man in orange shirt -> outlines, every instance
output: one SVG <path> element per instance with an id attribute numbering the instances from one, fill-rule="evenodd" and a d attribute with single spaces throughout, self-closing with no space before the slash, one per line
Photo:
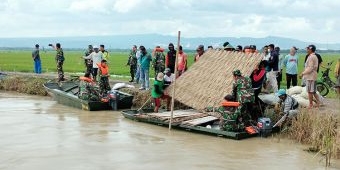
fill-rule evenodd
<path id="1" fill-rule="evenodd" d="M 315 54 L 316 49 L 315 45 L 310 45 L 306 48 L 308 56 L 307 60 L 305 64 L 305 68 L 303 72 L 298 76 L 306 81 L 306 87 L 308 94 L 309 104 L 309 108 L 312 108 L 313 106 L 313 96 L 315 97 L 316 101 L 316 106 L 318 107 L 320 102 L 317 94 L 316 93 L 316 84 L 317 76 L 318 60 L 317 56 Z"/>
<path id="2" fill-rule="evenodd" d="M 178 77 L 182 75 L 186 69 L 187 65 L 187 54 L 183 52 L 182 46 L 179 46 L 179 52 L 177 64 Z"/>

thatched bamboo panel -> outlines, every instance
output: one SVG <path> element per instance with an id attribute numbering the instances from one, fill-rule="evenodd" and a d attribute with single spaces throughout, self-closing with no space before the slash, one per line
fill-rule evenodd
<path id="1" fill-rule="evenodd" d="M 232 91 L 233 76 L 232 74 L 233 70 L 237 69 L 241 70 L 242 74 L 246 76 L 249 76 L 256 66 L 261 60 L 263 58 L 261 54 L 248 54 L 236 52 L 229 52 L 222 50 L 209 50 L 180 77 L 176 80 L 175 95 L 175 99 L 184 104 L 198 110 L 201 110 L 209 106 L 217 106 L 223 101 L 223 97 L 228 94 Z M 173 83 L 169 88 L 170 95 L 172 95 L 171 91 L 174 87 Z"/>

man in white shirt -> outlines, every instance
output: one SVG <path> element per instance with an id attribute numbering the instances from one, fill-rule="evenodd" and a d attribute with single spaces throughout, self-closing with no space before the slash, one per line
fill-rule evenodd
<path id="1" fill-rule="evenodd" d="M 99 48 L 95 46 L 93 48 L 94 50 L 95 51 L 91 53 L 91 54 L 87 56 L 83 56 L 84 59 L 92 59 L 93 63 L 92 70 L 93 80 L 96 81 L 96 77 L 98 72 L 98 67 L 97 63 L 101 63 L 101 62 L 103 58 L 103 53 L 101 52 L 99 52 Z"/>
<path id="2" fill-rule="evenodd" d="M 175 81 L 176 75 L 175 77 L 174 73 L 171 73 L 171 69 L 170 68 L 166 68 L 164 72 L 164 88 L 168 87 L 171 83 Z"/>

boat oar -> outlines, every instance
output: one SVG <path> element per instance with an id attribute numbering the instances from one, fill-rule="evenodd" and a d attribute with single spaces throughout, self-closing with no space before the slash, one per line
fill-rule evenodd
<path id="1" fill-rule="evenodd" d="M 138 113 L 149 101 L 152 97 L 151 95 L 146 102 L 138 109 L 137 110 Z"/>

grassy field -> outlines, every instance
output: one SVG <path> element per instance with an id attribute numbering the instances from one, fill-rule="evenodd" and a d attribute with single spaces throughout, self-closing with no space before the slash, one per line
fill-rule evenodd
<path id="1" fill-rule="evenodd" d="M 21 51 L 0 51 L 0 71 L 10 71 L 29 72 L 33 72 L 33 62 L 31 56 L 31 51 Z M 112 51 L 114 52 L 110 52 L 110 74 L 126 76 L 129 76 L 129 68 L 130 67 L 126 66 L 128 56 L 128 52 L 116 52 Z M 64 71 L 72 73 L 79 73 L 84 72 L 85 68 L 84 65 L 84 61 L 81 57 L 84 52 L 82 51 L 64 51 L 66 59 L 64 65 Z M 41 51 L 42 67 L 42 72 L 56 72 L 55 60 L 54 59 L 55 55 L 55 51 L 47 51 L 45 52 Z M 324 65 L 330 61 L 334 61 L 334 62 L 331 68 L 330 77 L 335 81 L 333 69 L 338 58 L 340 58 L 340 54 L 321 54 L 324 61 Z M 306 53 L 297 54 L 300 56 L 299 61 L 299 72 L 303 71 L 303 66 L 304 60 Z M 193 63 L 193 53 L 188 53 L 188 66 L 190 67 Z M 286 87 L 285 72 L 284 73 L 283 80 L 281 83 L 282 88 Z M 151 71 L 150 76 L 153 77 L 154 73 L 152 69 Z M 319 76 L 321 76 L 321 71 L 325 69 L 320 68 Z M 335 96 L 333 91 L 329 96 Z M 299 79 L 297 84 L 301 84 L 301 80 Z M 283 56 L 287 54 L 282 53 Z"/>

